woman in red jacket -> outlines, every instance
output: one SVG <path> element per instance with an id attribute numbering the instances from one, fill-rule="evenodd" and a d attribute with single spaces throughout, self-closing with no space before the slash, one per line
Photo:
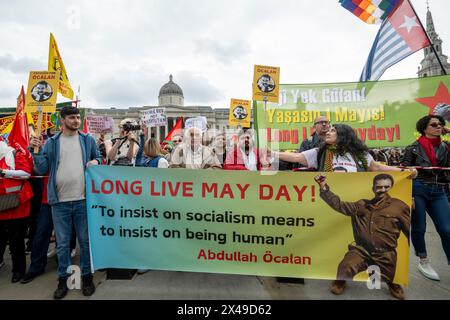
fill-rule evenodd
<path id="1" fill-rule="evenodd" d="M 25 272 L 26 266 L 25 246 L 24 241 L 26 225 L 26 219 L 30 213 L 30 201 L 33 196 L 33 192 L 29 183 L 26 179 L 30 176 L 33 168 L 33 160 L 28 150 L 24 149 L 17 144 L 13 148 L 8 146 L 5 142 L 0 141 L 0 202 L 3 195 L 4 197 L 13 194 L 18 194 L 19 200 L 19 205 L 13 208 L 1 208 L 0 215 L 0 234 L 8 234 L 9 243 L 12 259 L 12 277 L 11 281 L 14 283 L 20 281 Z M 5 207 L 6 201 L 4 198 L 3 204 Z"/>

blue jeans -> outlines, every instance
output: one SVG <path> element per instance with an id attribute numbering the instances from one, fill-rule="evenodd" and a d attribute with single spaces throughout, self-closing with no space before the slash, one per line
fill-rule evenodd
<path id="1" fill-rule="evenodd" d="M 47 204 L 42 204 L 38 213 L 36 230 L 32 244 L 31 257 L 30 256 L 31 261 L 30 266 L 28 272 L 33 273 L 40 273 L 44 272 L 47 262 L 47 253 L 48 249 L 53 228 L 52 214 L 51 210 L 51 206 Z"/>
<path id="2" fill-rule="evenodd" d="M 412 213 L 411 226 L 411 236 L 416 255 L 419 257 L 427 257 L 426 245 L 425 242 L 426 220 L 426 212 L 429 214 L 441 239 L 442 245 L 449 264 L 450 264 L 450 205 L 443 185 L 434 185 L 424 184 L 419 181 L 413 181 L 413 195 L 415 203 L 415 209 Z"/>
<path id="3" fill-rule="evenodd" d="M 71 264 L 71 255 L 70 242 L 72 235 L 72 223 L 75 227 L 75 228 L 80 248 L 80 264 L 82 276 L 83 275 L 91 274 L 91 268 L 89 242 L 87 217 L 86 200 L 81 200 L 79 201 L 75 201 L 63 202 L 52 205 L 52 214 L 57 244 L 58 268 L 58 274 L 59 278 L 65 278 L 69 276 L 67 269 Z"/>

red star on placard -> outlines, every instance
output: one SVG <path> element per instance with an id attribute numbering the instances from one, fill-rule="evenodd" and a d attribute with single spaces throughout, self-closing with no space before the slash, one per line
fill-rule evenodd
<path id="1" fill-rule="evenodd" d="M 443 103 L 450 105 L 450 95 L 447 88 L 441 80 L 439 87 L 434 96 L 429 97 L 417 98 L 415 100 L 420 103 L 427 106 L 430 110 L 429 114 L 433 114 L 437 105 Z"/>

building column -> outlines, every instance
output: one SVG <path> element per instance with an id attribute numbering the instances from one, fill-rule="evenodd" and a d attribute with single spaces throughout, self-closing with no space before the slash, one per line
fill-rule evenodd
<path id="1" fill-rule="evenodd" d="M 168 128 L 169 118 L 167 118 L 165 127 L 164 138 L 166 137 L 169 131 L 168 132 Z"/>

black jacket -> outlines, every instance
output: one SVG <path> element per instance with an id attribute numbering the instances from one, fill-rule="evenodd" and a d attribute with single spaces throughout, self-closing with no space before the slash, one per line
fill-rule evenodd
<path id="1" fill-rule="evenodd" d="M 418 141 L 417 141 L 405 148 L 405 152 L 401 163 L 405 166 L 414 166 L 431 167 L 432 164 L 425 151 Z M 450 172 L 441 170 L 422 170 L 418 169 L 418 176 L 416 179 L 425 183 L 450 183 Z M 448 142 L 442 142 L 439 146 L 436 156 L 438 160 L 438 167 L 450 167 L 450 146 Z"/>

